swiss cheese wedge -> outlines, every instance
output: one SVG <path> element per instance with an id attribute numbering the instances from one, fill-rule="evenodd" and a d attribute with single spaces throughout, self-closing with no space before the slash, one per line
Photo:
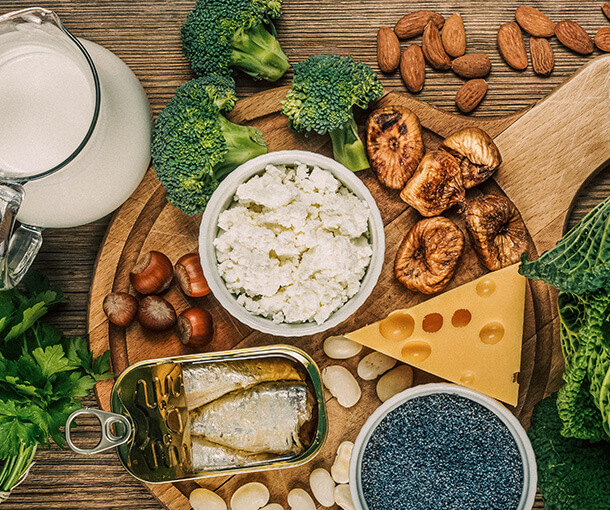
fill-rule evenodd
<path id="1" fill-rule="evenodd" d="M 392 312 L 384 319 L 345 335 L 350 339 L 452 382 L 469 387 L 511 405 L 517 405 L 519 388 L 517 378 L 520 368 L 523 330 L 526 278 L 518 274 L 518 263 L 506 268 L 493 272 L 410 308 Z"/>

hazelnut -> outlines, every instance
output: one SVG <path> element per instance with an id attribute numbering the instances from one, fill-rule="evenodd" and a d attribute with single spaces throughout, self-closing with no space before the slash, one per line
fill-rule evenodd
<path id="1" fill-rule="evenodd" d="M 190 297 L 201 297 L 210 293 L 210 289 L 204 276 L 198 253 L 188 253 L 180 258 L 175 265 L 175 272 L 178 283 L 185 294 Z"/>
<path id="2" fill-rule="evenodd" d="M 202 346 L 209 344 L 213 339 L 215 331 L 213 319 L 208 310 L 200 308 L 190 308 L 183 311 L 178 318 L 177 323 L 177 330 L 179 338 L 183 344 Z"/>
<path id="3" fill-rule="evenodd" d="M 463 251 L 464 243 L 464 235 L 459 227 L 447 218 L 439 216 L 422 220 L 415 224 L 404 238 L 398 250 L 395 261 L 394 268 L 396 278 L 408 288 L 412 290 L 428 294 L 432 294 L 440 291 L 447 285 L 454 273 L 459 259 Z"/>
<path id="4" fill-rule="evenodd" d="M 105 297 L 103 301 L 103 310 L 110 322 L 118 326 L 124 327 L 129 325 L 135 317 L 138 309 L 138 301 L 133 295 L 122 292 L 112 292 Z"/>
<path id="5" fill-rule="evenodd" d="M 466 206 L 466 217 L 468 231 L 472 239 L 475 251 L 483 264 L 492 271 L 511 265 L 519 261 L 521 254 L 527 251 L 528 241 L 528 232 L 515 205 L 506 197 L 497 193 L 492 193 L 467 201 Z"/>
<path id="6" fill-rule="evenodd" d="M 483 182 L 493 174 L 500 165 L 502 160 L 499 150 L 491 137 L 484 131 L 475 127 L 469 127 L 461 130 L 453 134 L 445 139 L 441 147 L 455 157 L 460 167 L 462 175 L 463 186 L 467 189 L 471 188 Z"/>
<path id="7" fill-rule="evenodd" d="M 454 205 L 463 201 L 465 197 L 465 192 L 462 182 L 462 175 L 457 160 L 446 151 L 431 151 L 424 156 L 415 172 L 400 194 L 401 199 L 414 208 L 422 215 L 427 217 L 436 216 Z"/>
<path id="8" fill-rule="evenodd" d="M 406 108 L 399 106 L 393 106 L 375 110 L 369 117 L 367 123 L 367 149 L 372 168 L 374 169 L 380 182 L 387 187 L 394 189 L 402 189 L 418 166 L 424 154 L 424 147 L 420 122 L 417 116 Z"/>
<path id="9" fill-rule="evenodd" d="M 143 256 L 130 273 L 130 281 L 135 290 L 142 294 L 157 294 L 166 290 L 169 286 L 173 277 L 173 265 L 166 255 L 157 251 L 150 251 Z"/>
<path id="10" fill-rule="evenodd" d="M 160 296 L 150 295 L 145 297 L 140 301 L 137 313 L 137 317 L 140 324 L 143 328 L 154 331 L 165 331 L 170 329 L 175 326 L 177 319 L 174 307 L 166 300 Z"/>

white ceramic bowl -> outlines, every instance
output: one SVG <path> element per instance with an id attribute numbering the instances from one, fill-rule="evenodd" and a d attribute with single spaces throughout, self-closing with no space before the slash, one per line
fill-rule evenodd
<path id="1" fill-rule="evenodd" d="M 376 428 L 389 413 L 407 401 L 418 397 L 440 393 L 453 393 L 479 403 L 492 412 L 503 422 L 515 440 L 523 463 L 523 490 L 517 510 L 530 510 L 534 503 L 537 487 L 537 470 L 534 452 L 526 432 L 514 415 L 503 406 L 495 400 L 472 389 L 446 383 L 420 385 L 401 392 L 388 400 L 375 410 L 363 426 L 355 441 L 350 464 L 349 480 L 352 499 L 356 510 L 369 510 L 364 497 L 361 482 L 361 467 L 365 449 Z"/>
<path id="2" fill-rule="evenodd" d="M 339 324 L 355 313 L 368 297 L 376 284 L 382 268 L 385 251 L 385 240 L 383 224 L 377 205 L 369 191 L 356 174 L 334 160 L 319 154 L 305 151 L 288 150 L 269 153 L 250 160 L 233 171 L 223 180 L 212 196 L 205 209 L 202 219 L 199 238 L 199 252 L 205 277 L 213 294 L 227 311 L 241 322 L 261 332 L 283 337 L 312 335 L 329 329 Z M 238 186 L 255 175 L 263 172 L 268 164 L 294 164 L 295 161 L 329 171 L 357 196 L 368 204 L 371 212 L 369 222 L 370 239 L 373 252 L 369 266 L 362 281 L 358 293 L 337 310 L 322 325 L 314 322 L 302 323 L 275 323 L 270 319 L 252 313 L 236 301 L 237 296 L 231 293 L 226 287 L 217 269 L 216 251 L 213 242 L 217 235 L 219 215 L 231 205 Z"/>

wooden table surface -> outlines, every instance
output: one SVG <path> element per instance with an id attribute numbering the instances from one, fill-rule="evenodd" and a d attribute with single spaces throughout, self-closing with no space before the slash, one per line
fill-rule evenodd
<path id="1" fill-rule="evenodd" d="M 456 11 L 462 14 L 465 22 L 469 52 L 487 52 L 493 63 L 488 94 L 474 115 L 489 116 L 511 113 L 529 105 L 545 96 L 591 58 L 599 54 L 597 49 L 591 57 L 579 56 L 562 47 L 555 38 L 550 41 L 555 51 L 556 68 L 549 78 L 534 76 L 531 66 L 524 72 L 513 71 L 504 64 L 496 48 L 496 32 L 500 24 L 512 20 L 518 3 L 506 1 L 429 2 L 397 0 L 393 2 L 366 0 L 284 0 L 284 15 L 277 25 L 279 39 L 291 62 L 296 62 L 316 53 L 336 53 L 352 56 L 367 63 L 377 70 L 375 41 L 377 29 L 382 25 L 391 26 L 404 14 L 422 8 L 436 10 L 447 16 Z M 49 0 L 38 5 L 54 10 L 75 35 L 101 44 L 122 58 L 140 79 L 156 116 L 174 93 L 176 86 L 193 77 L 182 54 L 179 33 L 185 15 L 192 8 L 193 0 Z M 29 476 L 2 506 L 2 510 L 91 509 L 159 510 L 161 506 L 142 485 L 123 469 L 113 450 L 90 457 L 54 448 L 39 451 Z M 96 256 L 111 216 L 78 228 L 44 231 L 44 245 L 34 265 L 45 272 L 53 283 L 62 287 L 69 301 L 50 317 L 52 321 L 69 335 L 85 335 L 88 295 Z M 530 1 L 556 21 L 568 18 L 576 20 L 593 36 L 599 27 L 610 25 L 601 10 L 601 1 L 579 0 Z M 435 72 L 428 68 L 425 88 L 418 98 L 457 114 L 453 98 L 462 81 L 450 73 Z M 572 224 L 610 192 L 610 172 L 602 171 L 578 196 L 571 219 Z M 256 83 L 240 75 L 237 79 L 239 97 L 243 97 L 272 86 L 267 83 Z M 93 445 L 97 443 L 98 431 L 96 427 L 86 424 L 77 431 L 83 443 Z M 399 74 L 380 76 L 387 89 L 406 91 Z M 31 6 L 30 2 L 0 0 L 0 14 Z M 83 400 L 86 406 L 96 406 L 95 398 L 91 395 Z M 278 84 L 289 84 L 290 72 Z M 534 508 L 543 508 L 539 496 Z"/>

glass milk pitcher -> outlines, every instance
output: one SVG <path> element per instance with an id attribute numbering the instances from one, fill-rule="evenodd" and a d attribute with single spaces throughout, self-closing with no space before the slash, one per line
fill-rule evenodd
<path id="1" fill-rule="evenodd" d="M 59 228 L 81 225 L 101 218 L 122 204 L 136 188 L 148 167 L 150 159 L 151 113 L 145 93 L 136 77 L 119 58 L 95 43 L 77 39 L 67 30 L 53 12 L 43 8 L 30 8 L 0 16 L 0 289 L 14 287 L 26 272 L 42 243 L 41 230 L 46 227 Z M 16 219 L 21 225 L 13 230 Z"/>

